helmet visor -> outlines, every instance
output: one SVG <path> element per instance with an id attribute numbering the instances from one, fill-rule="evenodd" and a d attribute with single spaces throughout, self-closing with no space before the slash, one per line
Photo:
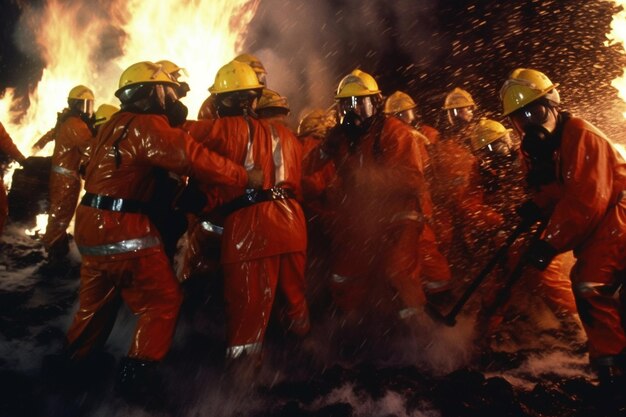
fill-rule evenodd
<path id="1" fill-rule="evenodd" d="M 371 117 L 374 113 L 375 105 L 372 96 L 361 96 L 357 97 L 353 96 L 339 99 L 338 103 L 338 107 L 341 117 L 345 116 L 349 112 L 353 112 L 358 115 L 364 119 Z"/>
<path id="2" fill-rule="evenodd" d="M 524 132 L 525 128 L 531 125 L 540 126 L 547 122 L 549 111 L 547 106 L 540 102 L 534 102 L 510 114 L 509 119 L 517 131 L 521 133 Z"/>

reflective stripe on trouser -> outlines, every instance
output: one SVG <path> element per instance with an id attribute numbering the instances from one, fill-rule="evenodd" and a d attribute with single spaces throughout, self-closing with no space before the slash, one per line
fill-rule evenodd
<path id="1" fill-rule="evenodd" d="M 160 245 L 161 241 L 159 237 L 153 235 L 150 235 L 139 238 L 130 239 L 96 246 L 89 246 L 79 245 L 78 248 L 81 255 L 88 256 L 104 256 L 120 254 L 132 252 L 155 247 Z"/>
<path id="2" fill-rule="evenodd" d="M 100 261 L 89 258 L 83 259 L 80 281 L 79 306 L 67 334 L 69 352 L 76 358 L 85 357 L 93 348 L 102 347 L 114 323 L 120 296 L 134 314 L 139 316 L 129 354 L 130 357 L 158 361 L 162 359 L 170 348 L 176 321 L 182 300 L 182 295 L 169 261 L 161 250 L 150 255 L 117 261 Z"/>
<path id="3" fill-rule="evenodd" d="M 277 286 L 283 295 L 286 302 L 285 315 L 290 321 L 286 326 L 299 335 L 309 330 L 292 327 L 301 323 L 308 323 L 308 307 L 304 296 L 305 290 L 304 270 L 305 266 L 305 254 L 301 252 L 294 252 L 237 263 L 224 264 L 224 286 L 227 316 L 227 339 L 228 347 L 227 354 L 243 353 L 244 347 L 257 344 L 262 344 L 275 297 Z"/>
<path id="4" fill-rule="evenodd" d="M 52 246 L 55 242 L 65 237 L 67 229 L 76 209 L 81 186 L 80 180 L 75 176 L 71 176 L 54 174 L 54 169 L 49 182 L 50 203 L 48 221 L 45 233 L 42 239 L 44 244 L 48 247 Z"/>

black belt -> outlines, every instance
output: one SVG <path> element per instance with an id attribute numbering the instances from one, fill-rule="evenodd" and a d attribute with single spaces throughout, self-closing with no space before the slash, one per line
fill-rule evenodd
<path id="1" fill-rule="evenodd" d="M 296 197 L 294 192 L 290 189 L 274 187 L 274 188 L 259 190 L 246 190 L 245 194 L 235 198 L 229 202 L 224 204 L 218 208 L 219 213 L 225 217 L 243 208 L 248 207 L 263 202 L 279 200 L 292 199 Z"/>
<path id="2" fill-rule="evenodd" d="M 146 213 L 146 203 L 140 201 L 120 198 L 115 198 L 108 196 L 90 193 L 85 193 L 80 204 L 82 205 L 104 210 L 129 213 Z"/>

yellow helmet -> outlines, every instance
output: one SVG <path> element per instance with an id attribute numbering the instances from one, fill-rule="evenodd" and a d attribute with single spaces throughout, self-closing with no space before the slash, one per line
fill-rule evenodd
<path id="1" fill-rule="evenodd" d="M 320 137 L 325 137 L 329 129 L 335 126 L 337 122 L 336 115 L 332 112 L 322 109 L 314 109 L 306 114 L 299 123 L 297 130 L 298 137 L 308 135 Z"/>
<path id="2" fill-rule="evenodd" d="M 260 74 L 268 74 L 265 68 L 261 62 L 257 57 L 247 53 L 243 53 L 234 58 L 235 61 L 248 64 L 254 71 L 255 73 Z"/>
<path id="3" fill-rule="evenodd" d="M 500 96 L 503 106 L 503 115 L 506 116 L 515 111 L 544 96 L 551 101 L 557 104 L 560 104 L 560 97 L 556 88 L 559 84 L 553 84 L 547 76 L 541 72 L 533 69 L 518 68 L 513 71 L 503 85 L 500 91 Z"/>
<path id="4" fill-rule="evenodd" d="M 148 61 L 142 61 L 129 66 L 121 75 L 119 82 L 119 88 L 114 94 L 119 97 L 122 90 L 129 86 L 150 83 L 163 83 L 178 86 L 180 85 L 174 80 L 170 74 L 166 72 L 162 66 Z"/>
<path id="5" fill-rule="evenodd" d="M 187 74 L 185 68 L 179 66 L 173 62 L 168 60 L 161 60 L 156 62 L 157 65 L 161 65 L 164 71 L 177 81 L 178 81 L 178 76 L 179 78 L 183 72 L 186 76 Z"/>
<path id="6" fill-rule="evenodd" d="M 451 110 L 451 109 L 467 107 L 475 106 L 475 103 L 470 93 L 462 89 L 457 87 L 447 94 L 444 103 L 443 110 Z"/>
<path id="7" fill-rule="evenodd" d="M 481 119 L 474 129 L 470 138 L 472 150 L 476 151 L 503 137 L 511 131 L 511 129 L 507 129 L 500 123 L 496 121 L 488 119 Z"/>
<path id="8" fill-rule="evenodd" d="M 381 92 L 375 79 L 369 74 L 357 69 L 356 69 L 344 77 L 339 83 L 335 97 L 335 99 L 373 95 L 378 94 Z"/>
<path id="9" fill-rule="evenodd" d="M 384 110 L 383 110 L 385 114 L 394 114 L 416 108 L 417 106 L 413 99 L 409 95 L 405 93 L 400 91 L 396 91 L 386 99 L 384 106 Z"/>
<path id="10" fill-rule="evenodd" d="M 260 89 L 264 87 L 259 81 L 257 75 L 252 68 L 248 64 L 233 60 L 219 69 L 216 75 L 214 84 L 208 90 L 213 94 L 217 94 L 245 90 Z"/>
<path id="11" fill-rule="evenodd" d="M 268 108 L 281 108 L 290 111 L 290 108 L 286 97 L 282 96 L 275 91 L 267 88 L 264 88 L 261 96 L 257 103 L 256 110 Z"/>
<path id="12" fill-rule="evenodd" d="M 107 122 L 115 113 L 119 111 L 118 107 L 108 104 L 103 104 L 98 107 L 95 113 L 95 118 L 94 127 L 98 126 Z"/>
<path id="13" fill-rule="evenodd" d="M 68 99 L 83 100 L 95 100 L 95 97 L 91 89 L 83 85 L 77 85 L 71 89 L 68 95 Z"/>

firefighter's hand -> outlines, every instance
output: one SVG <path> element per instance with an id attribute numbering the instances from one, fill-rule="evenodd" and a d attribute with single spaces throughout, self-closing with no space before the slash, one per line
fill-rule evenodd
<path id="1" fill-rule="evenodd" d="M 543 214 L 541 208 L 535 203 L 531 199 L 519 205 L 516 209 L 516 213 L 521 217 L 522 221 L 530 227 L 535 223 L 543 218 Z"/>
<path id="2" fill-rule="evenodd" d="M 528 263 L 534 267 L 542 271 L 546 269 L 553 259 L 557 254 L 557 250 L 551 245 L 547 242 L 543 240 L 539 240 L 531 243 L 525 254 L 525 258 Z"/>
<path id="3" fill-rule="evenodd" d="M 252 169 L 247 171 L 248 179 L 246 188 L 258 189 L 262 188 L 264 181 L 264 175 L 262 170 L 257 168 Z"/>

